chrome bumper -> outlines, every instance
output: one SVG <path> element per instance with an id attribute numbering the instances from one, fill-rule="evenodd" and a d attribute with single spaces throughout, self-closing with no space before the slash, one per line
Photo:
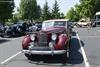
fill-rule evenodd
<path id="1" fill-rule="evenodd" d="M 46 55 L 59 54 L 63 54 L 67 51 L 65 50 L 60 50 L 48 51 L 42 51 L 30 50 L 22 50 L 22 52 L 28 54 L 33 54 L 42 55 Z"/>

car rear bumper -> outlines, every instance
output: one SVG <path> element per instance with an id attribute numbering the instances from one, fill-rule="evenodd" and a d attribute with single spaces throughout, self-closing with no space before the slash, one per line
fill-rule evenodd
<path id="1" fill-rule="evenodd" d="M 23 53 L 30 54 L 43 55 L 47 55 L 58 54 L 62 54 L 66 53 L 66 50 L 60 50 L 48 51 L 43 51 L 31 50 L 22 50 Z"/>

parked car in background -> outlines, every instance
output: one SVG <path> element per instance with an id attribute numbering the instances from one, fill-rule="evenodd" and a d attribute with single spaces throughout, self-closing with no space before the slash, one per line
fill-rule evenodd
<path id="1" fill-rule="evenodd" d="M 69 57 L 68 54 L 69 56 L 69 51 L 70 47 L 68 46 L 70 46 L 71 32 L 72 31 L 71 28 L 69 20 L 65 19 L 57 19 L 55 20 L 50 20 L 44 21 L 42 25 L 42 29 L 40 31 L 31 33 L 32 34 L 27 34 L 23 40 L 22 43 L 23 52 L 25 55 L 29 60 L 33 58 L 35 58 L 31 56 L 38 55 L 53 55 L 51 56 L 55 55 L 59 55 L 63 56 L 60 58 L 64 58 L 64 59 Z"/>
<path id="2" fill-rule="evenodd" d="M 89 27 L 91 25 L 91 21 L 89 21 L 85 19 L 81 19 L 80 21 L 76 23 L 76 26 L 79 27 Z"/>
<path id="3" fill-rule="evenodd" d="M 4 27 L 0 22 L 0 34 L 1 38 L 4 33 Z"/>
<path id="4" fill-rule="evenodd" d="M 27 28 L 27 32 L 36 32 L 38 28 L 36 25 L 33 24 Z"/>
<path id="5" fill-rule="evenodd" d="M 36 22 L 35 25 L 37 27 L 37 31 L 40 31 L 42 27 L 42 22 Z"/>
<path id="6" fill-rule="evenodd" d="M 17 36 L 24 35 L 26 31 L 26 28 L 25 23 L 22 23 L 18 22 L 9 26 L 7 26 L 5 27 L 5 31 L 3 35 L 1 36 L 6 37 L 4 36 L 9 37 L 13 37 Z"/>
<path id="7" fill-rule="evenodd" d="M 92 20 L 92 26 L 95 27 L 99 25 L 100 27 L 100 10 L 98 13 L 97 11 L 93 19 Z"/>

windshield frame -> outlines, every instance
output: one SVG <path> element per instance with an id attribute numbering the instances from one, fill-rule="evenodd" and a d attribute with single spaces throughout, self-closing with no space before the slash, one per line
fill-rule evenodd
<path id="1" fill-rule="evenodd" d="M 61 27 L 65 27 L 66 25 L 66 23 L 68 21 L 45 21 L 47 22 L 43 22 L 42 26 L 42 30 L 45 30 L 51 27 Z M 65 23 L 64 25 L 62 24 L 61 26 L 59 25 L 55 25 L 55 23 L 58 23 L 61 22 Z"/>

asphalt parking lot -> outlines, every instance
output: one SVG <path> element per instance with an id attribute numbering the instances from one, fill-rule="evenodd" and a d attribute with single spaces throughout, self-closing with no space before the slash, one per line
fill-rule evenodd
<path id="1" fill-rule="evenodd" d="M 32 61 L 27 60 L 27 59 L 21 52 L 22 48 L 21 50 L 21 43 L 24 36 L 15 38 L 0 38 L 0 64 L 1 64 L 0 66 L 5 67 L 100 67 L 100 51 L 99 53 L 100 49 L 99 45 L 100 39 L 100 28 L 98 27 L 94 28 L 74 28 L 73 30 L 73 34 L 71 42 L 70 57 L 71 58 L 67 59 L 67 63 L 65 64 L 63 64 L 61 58 L 58 56 L 53 56 L 55 57 L 49 56 L 38 56 L 34 57 L 34 60 Z"/>

